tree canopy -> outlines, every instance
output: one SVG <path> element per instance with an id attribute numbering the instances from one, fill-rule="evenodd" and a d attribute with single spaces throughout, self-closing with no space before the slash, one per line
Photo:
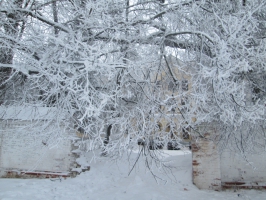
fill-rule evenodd
<path id="1" fill-rule="evenodd" d="M 68 122 L 88 134 L 92 142 L 92 148 L 99 144 L 105 145 L 102 136 L 110 126 L 113 138 L 108 144 L 108 152 L 117 152 L 128 147 L 139 138 L 157 137 L 165 141 L 173 140 L 171 132 L 188 128 L 195 132 L 197 136 L 203 137 L 202 133 L 195 130 L 199 124 L 216 122 L 222 127 L 227 127 L 221 137 L 229 137 L 231 130 L 238 130 L 247 125 L 257 127 L 265 124 L 266 64 L 266 2 L 259 0 L 250 1 L 230 0 L 107 0 L 0 0 L 0 106 L 40 106 L 55 107 L 59 110 L 69 112 Z M 157 124 L 162 118 L 169 122 L 170 132 L 161 129 Z M 261 133 L 266 129 L 262 126 Z"/>

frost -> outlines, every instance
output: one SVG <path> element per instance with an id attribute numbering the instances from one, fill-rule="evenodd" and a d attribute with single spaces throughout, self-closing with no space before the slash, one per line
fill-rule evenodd
<path id="1" fill-rule="evenodd" d="M 119 1 L 67 1 L 63 3 L 45 0 L 40 3 L 33 1 L 0 1 L 0 103 L 7 111 L 1 111 L 2 119 L 13 118 L 27 119 L 40 118 L 45 119 L 48 127 L 50 122 L 65 123 L 67 127 L 75 132 L 80 129 L 84 137 L 90 139 L 90 150 L 98 148 L 114 156 L 120 156 L 141 138 L 148 138 L 152 141 L 160 138 L 165 145 L 176 135 L 181 136 L 184 129 L 190 129 L 190 134 L 202 137 L 202 133 L 193 132 L 200 124 L 217 122 L 224 127 L 224 135 L 228 127 L 241 127 L 248 124 L 254 124 L 259 127 L 265 123 L 265 65 L 266 61 L 265 50 L 265 3 L 258 0 L 250 1 L 247 5 L 235 4 L 231 1 L 179 1 L 173 0 L 163 1 Z M 40 114 L 35 115 L 33 108 Z M 188 83 L 185 87 L 181 83 Z M 161 123 L 163 127 L 157 127 Z"/>

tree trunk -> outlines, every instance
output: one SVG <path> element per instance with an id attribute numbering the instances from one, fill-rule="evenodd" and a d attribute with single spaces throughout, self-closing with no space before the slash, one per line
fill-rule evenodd
<path id="1" fill-rule="evenodd" d="M 8 35 L 14 38 L 17 38 L 19 34 L 19 22 L 21 21 L 21 17 L 17 12 L 13 11 L 14 12 L 6 13 L 6 21 L 4 22 L 3 29 L 6 35 Z M 5 44 L 1 44 L 2 48 L 0 48 L 0 64 L 9 65 L 13 64 L 14 50 L 14 43 L 10 41 L 7 42 L 8 46 Z M 6 85 L 5 81 L 9 78 L 12 72 L 12 68 L 10 67 L 1 67 L 0 70 L 0 89 L 1 91 L 0 96 L 2 96 L 5 91 Z M 22 8 L 22 6 L 23 0 L 18 0 L 14 1 L 13 6 L 18 8 Z"/>

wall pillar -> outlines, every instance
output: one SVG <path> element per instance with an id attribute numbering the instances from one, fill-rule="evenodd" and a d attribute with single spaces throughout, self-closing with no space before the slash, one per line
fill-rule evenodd
<path id="1" fill-rule="evenodd" d="M 192 143 L 192 176 L 193 182 L 199 189 L 220 190 L 221 190 L 221 177 L 220 160 L 220 156 L 218 152 L 218 149 L 215 143 L 210 139 L 210 135 L 215 135 L 215 129 L 209 127 L 209 129 L 207 133 L 206 134 L 206 130 L 204 130 L 205 133 L 204 138 L 193 138 Z"/>

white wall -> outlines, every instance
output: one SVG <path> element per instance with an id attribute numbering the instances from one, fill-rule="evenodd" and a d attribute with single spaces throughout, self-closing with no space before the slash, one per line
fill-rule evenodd
<path id="1" fill-rule="evenodd" d="M 65 140 L 59 137 L 58 133 L 53 133 L 52 129 L 52 125 L 46 128 L 48 134 L 44 138 L 45 134 L 42 132 L 31 132 L 30 129 L 21 129 L 26 124 L 32 124 L 33 121 L 6 120 L 4 121 L 0 121 L 0 177 L 4 177 L 7 176 L 7 172 L 14 171 L 23 172 L 42 172 L 64 174 L 68 174 L 74 162 L 74 158 L 71 152 L 71 144 L 69 140 Z M 62 135 L 71 134 L 62 129 Z M 45 123 L 39 122 L 39 126 L 40 125 Z M 36 127 L 31 127 L 36 129 L 37 131 Z"/>
<path id="2" fill-rule="evenodd" d="M 242 142 L 242 151 L 240 146 L 241 142 L 230 141 L 221 148 L 222 141 L 215 141 L 215 135 L 218 135 L 218 132 L 214 125 L 212 125 L 199 127 L 198 130 L 208 139 L 195 138 L 193 139 L 192 148 L 193 181 L 196 186 L 201 189 L 211 189 L 215 190 L 231 188 L 243 188 L 266 189 L 266 155 L 264 143 L 265 138 L 256 133 L 256 139 L 252 138 L 253 143 L 247 143 L 246 146 Z M 241 131 L 242 137 L 252 134 L 249 131 L 243 130 Z M 235 135 L 236 139 L 239 135 L 236 131 Z M 220 148 L 217 148 L 219 144 Z"/>
<path id="3" fill-rule="evenodd" d="M 264 152 L 260 154 L 247 154 L 246 153 L 245 158 L 241 156 L 236 152 L 228 151 L 229 150 L 222 152 L 221 157 L 221 179 L 224 185 L 226 186 L 230 186 L 230 185 L 234 186 L 238 185 L 239 186 L 266 186 L 266 153 Z"/>
<path id="4" fill-rule="evenodd" d="M 216 147 L 214 143 L 211 141 L 203 139 L 198 139 L 196 143 L 195 140 L 192 144 L 192 156 L 193 182 L 199 189 L 203 189 L 220 190 L 221 188 L 221 181 L 220 162 L 220 158 Z"/>

